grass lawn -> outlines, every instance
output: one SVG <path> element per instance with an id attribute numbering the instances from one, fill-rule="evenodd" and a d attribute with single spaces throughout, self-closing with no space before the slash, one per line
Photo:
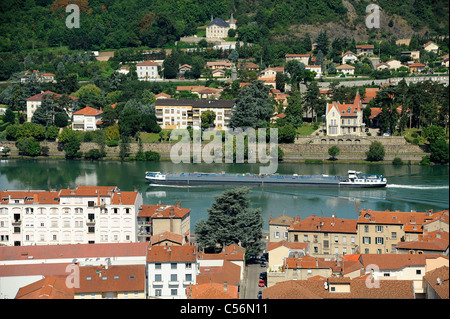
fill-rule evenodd
<path id="1" fill-rule="evenodd" d="M 315 131 L 313 127 L 310 123 L 303 123 L 301 127 L 297 128 L 297 133 L 300 135 L 310 135 Z"/>
<path id="2" fill-rule="evenodd" d="M 140 134 L 140 138 L 141 138 L 143 143 L 155 143 L 159 142 L 159 138 L 160 138 L 159 134 L 155 133 L 149 133 L 141 132 Z"/>
<path id="3" fill-rule="evenodd" d="M 413 128 L 409 129 L 405 129 L 403 133 L 404 138 L 408 141 L 407 142 L 418 145 L 425 145 L 426 141 L 426 139 L 422 137 L 421 136 L 421 129 Z M 416 133 L 417 135 L 417 137 L 415 137 L 415 135 Z M 414 143 L 415 139 L 417 141 Z M 413 134 L 414 134 L 414 136 L 412 136 Z"/>

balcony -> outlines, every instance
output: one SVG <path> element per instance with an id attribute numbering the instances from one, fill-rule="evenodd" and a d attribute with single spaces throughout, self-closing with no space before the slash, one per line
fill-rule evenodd
<path id="1" fill-rule="evenodd" d="M 95 219 L 88 219 L 86 222 L 87 225 L 95 225 Z"/>
<path id="2" fill-rule="evenodd" d="M 12 223 L 14 225 L 20 225 L 22 221 L 20 220 L 22 219 L 17 219 L 13 218 Z"/>

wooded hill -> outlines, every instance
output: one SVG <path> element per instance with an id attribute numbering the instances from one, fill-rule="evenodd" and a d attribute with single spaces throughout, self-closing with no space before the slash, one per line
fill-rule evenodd
<path id="1" fill-rule="evenodd" d="M 246 35 L 248 42 L 265 42 L 275 40 L 282 41 L 296 35 L 303 37 L 296 29 L 305 29 L 305 26 L 312 26 L 311 31 L 329 28 L 329 35 L 333 38 L 333 29 L 345 28 L 354 33 L 364 25 L 366 15 L 365 8 L 370 3 L 378 3 L 382 9 L 383 17 L 381 30 L 363 29 L 368 37 L 398 37 L 399 25 L 403 27 L 402 32 L 435 34 L 439 35 L 448 34 L 448 2 L 444 0 L 380 0 L 376 1 L 354 0 L 219 0 L 84 0 L 2 0 L 0 11 L 0 52 L 16 52 L 36 48 L 67 46 L 71 49 L 86 50 L 114 49 L 139 46 L 160 47 L 178 40 L 182 36 L 197 34 L 197 27 L 207 25 L 212 16 L 227 19 L 232 11 L 239 27 Z M 65 24 L 66 16 L 65 7 L 70 3 L 78 4 L 81 10 L 80 29 L 68 29 Z"/>

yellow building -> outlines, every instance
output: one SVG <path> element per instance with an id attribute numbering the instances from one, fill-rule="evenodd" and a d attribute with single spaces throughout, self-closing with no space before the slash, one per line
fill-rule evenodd
<path id="1" fill-rule="evenodd" d="M 226 129 L 229 125 L 231 118 L 231 110 L 235 104 L 235 100 L 217 100 L 195 99 L 157 99 L 155 105 L 158 124 L 164 129 L 186 129 L 189 125 L 194 129 L 199 129 L 201 125 L 201 113 L 209 110 L 212 111 L 217 115 L 214 121 L 214 127 L 219 130 Z"/>
<path id="2" fill-rule="evenodd" d="M 74 299 L 145 299 L 146 275 L 145 264 L 140 265 L 90 266 L 84 266 L 79 268 L 79 288 L 75 288 Z"/>

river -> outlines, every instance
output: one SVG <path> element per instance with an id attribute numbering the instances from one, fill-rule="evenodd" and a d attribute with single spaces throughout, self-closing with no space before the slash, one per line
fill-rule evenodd
<path id="1" fill-rule="evenodd" d="M 311 215 L 329 217 L 333 214 L 340 218 L 356 219 L 362 208 L 375 210 L 424 211 L 431 209 L 437 210 L 449 209 L 449 166 L 402 166 L 363 164 L 343 164 L 339 163 L 327 164 L 279 163 L 278 173 L 306 175 L 314 174 L 345 175 L 350 168 L 369 174 L 383 174 L 388 180 L 388 186 L 383 189 L 361 189 L 287 188 L 253 188 L 249 196 L 253 208 L 261 207 L 264 220 L 264 229 L 268 230 L 268 221 L 271 216 L 276 217 L 282 215 L 299 216 L 303 219 Z M 144 177 L 145 171 L 178 172 L 196 172 L 259 173 L 259 164 L 174 164 L 170 162 L 130 162 L 102 161 L 98 162 L 55 160 L 0 160 L 0 189 L 17 190 L 29 189 L 40 190 L 74 188 L 78 185 L 118 186 L 122 190 L 139 190 L 143 195 L 144 204 L 154 204 L 160 201 L 164 204 L 175 204 L 178 200 L 183 207 L 191 209 L 191 228 L 193 232 L 196 221 L 207 217 L 207 211 L 216 197 L 226 188 L 222 187 L 185 187 L 149 186 Z"/>

